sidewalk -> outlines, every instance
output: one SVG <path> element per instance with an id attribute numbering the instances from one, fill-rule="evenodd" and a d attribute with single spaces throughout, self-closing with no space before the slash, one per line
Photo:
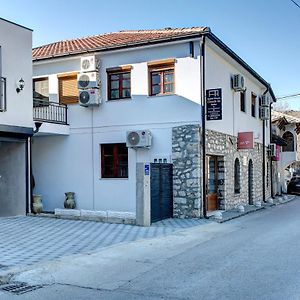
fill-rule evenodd
<path id="1" fill-rule="evenodd" d="M 278 205 L 285 204 L 289 202 L 294 200 L 296 197 L 295 195 L 285 195 L 282 197 L 277 197 L 276 196 L 272 203 L 272 201 L 264 203 L 261 203 L 261 206 L 249 205 L 245 205 L 244 208 L 244 212 L 242 212 L 237 209 L 230 210 L 226 211 L 218 211 L 218 213 L 210 216 L 209 219 L 213 221 L 215 221 L 219 223 L 223 223 L 228 221 L 242 216 L 251 213 L 267 208 L 272 207 Z"/>

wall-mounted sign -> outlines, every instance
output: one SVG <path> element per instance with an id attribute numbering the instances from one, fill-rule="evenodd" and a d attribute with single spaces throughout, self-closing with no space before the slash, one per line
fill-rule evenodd
<path id="1" fill-rule="evenodd" d="M 276 145 L 276 156 L 272 159 L 275 161 L 280 161 L 280 152 L 281 148 L 280 145 Z"/>
<path id="2" fill-rule="evenodd" d="M 144 169 L 144 170 L 146 176 L 150 175 L 150 165 L 149 164 L 145 164 Z"/>
<path id="3" fill-rule="evenodd" d="M 254 137 L 253 132 L 239 132 L 238 135 L 238 149 L 253 149 L 254 147 Z"/>
<path id="4" fill-rule="evenodd" d="M 206 110 L 207 120 L 222 120 L 222 90 L 221 88 L 218 88 L 214 89 L 210 89 L 206 90 Z"/>

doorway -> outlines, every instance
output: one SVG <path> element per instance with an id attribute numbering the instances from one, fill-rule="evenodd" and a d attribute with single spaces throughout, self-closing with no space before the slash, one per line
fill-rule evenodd
<path id="1" fill-rule="evenodd" d="M 249 205 L 253 205 L 253 163 L 251 159 L 249 160 L 248 171 L 248 197 Z"/>
<path id="2" fill-rule="evenodd" d="M 150 163 L 151 170 L 151 174 L 150 178 L 151 186 L 151 222 L 154 222 L 173 217 L 173 165 L 168 163 Z"/>
<path id="3" fill-rule="evenodd" d="M 206 195 L 207 199 L 207 210 L 208 212 L 217 210 L 219 208 L 218 201 L 218 157 L 213 155 L 207 155 L 207 159 L 206 160 L 207 165 L 206 172 L 207 170 L 206 179 L 206 187 L 207 191 Z"/>

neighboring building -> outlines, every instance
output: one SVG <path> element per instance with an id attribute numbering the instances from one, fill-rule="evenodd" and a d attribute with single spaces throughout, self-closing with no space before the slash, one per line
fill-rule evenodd
<path id="1" fill-rule="evenodd" d="M 67 41 L 58 42 L 33 49 L 33 82 L 35 102 L 34 118 L 42 123 L 39 133 L 33 138 L 33 171 L 36 182 L 35 192 L 43 195 L 45 211 L 50 211 L 63 206 L 64 192 L 71 191 L 76 193 L 77 208 L 87 210 L 131 212 L 144 220 L 137 223 L 147 224 L 150 216 L 154 220 L 170 216 L 182 218 L 199 217 L 208 211 L 232 209 L 241 204 L 250 204 L 270 197 L 270 160 L 267 155 L 266 147 L 270 142 L 270 124 L 268 108 L 263 109 L 266 121 L 260 119 L 260 97 L 266 94 L 266 100 L 276 101 L 268 83 L 222 42 L 206 26 L 193 28 L 152 30 L 123 31 Z M 77 75 L 88 70 L 88 64 L 80 65 L 87 60 L 92 66 L 96 60 L 98 67 L 96 73 L 89 72 L 83 76 L 90 76 L 91 82 L 82 80 L 78 83 L 83 87 L 87 84 L 100 89 L 92 89 L 91 98 L 99 93 L 100 106 L 82 107 L 78 102 Z M 151 146 L 143 148 L 128 147 L 128 132 L 143 130 L 145 138 L 152 136 Z M 202 147 L 202 125 L 206 127 L 206 148 Z M 206 122 L 202 123 L 202 107 L 206 106 Z M 81 102 L 85 102 L 88 91 L 80 92 Z M 203 164 L 203 150 L 206 150 L 206 168 Z M 131 134 L 131 143 L 136 143 L 136 134 Z"/>
<path id="2" fill-rule="evenodd" d="M 299 150 L 300 144 L 300 139 L 299 135 L 300 131 L 300 119 L 295 116 L 285 112 L 272 111 L 272 130 L 273 134 L 272 141 L 277 144 L 277 159 L 273 162 L 274 168 L 273 177 L 274 175 L 273 182 L 274 182 L 273 191 L 279 194 L 282 192 L 287 193 L 287 183 L 292 176 L 297 163 L 300 159 L 300 154 Z"/>
<path id="3" fill-rule="evenodd" d="M 0 212 L 0 216 L 8 216 L 24 214 L 26 213 L 30 200 L 30 138 L 33 134 L 32 90 L 32 30 L 0 18 L 0 163 L 1 167 L 0 176 L 0 201 L 1 207 Z"/>

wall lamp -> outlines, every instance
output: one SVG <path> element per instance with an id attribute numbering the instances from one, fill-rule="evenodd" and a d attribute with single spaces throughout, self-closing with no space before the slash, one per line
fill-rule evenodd
<path id="1" fill-rule="evenodd" d="M 22 78 L 18 81 L 16 91 L 18 93 L 23 90 L 25 85 L 25 82 Z"/>

